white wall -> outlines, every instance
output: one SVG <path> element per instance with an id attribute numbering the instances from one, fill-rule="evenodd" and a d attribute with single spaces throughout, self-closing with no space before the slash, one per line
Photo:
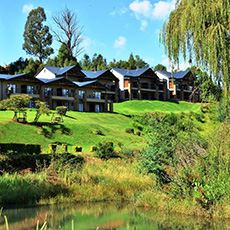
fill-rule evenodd
<path id="1" fill-rule="evenodd" d="M 119 87 L 121 91 L 124 91 L 124 76 L 119 73 L 113 69 L 111 69 L 111 71 L 114 75 L 116 77 L 119 79 Z"/>
<path id="2" fill-rule="evenodd" d="M 169 89 L 169 78 L 167 77 L 163 74 L 157 71 L 155 71 L 156 75 L 158 76 L 160 80 L 166 80 L 167 82 L 167 89 Z"/>
<path id="3" fill-rule="evenodd" d="M 40 73 L 36 76 L 36 78 L 51 79 L 55 78 L 55 74 L 52 73 L 52 72 L 45 68 L 43 68 Z"/>

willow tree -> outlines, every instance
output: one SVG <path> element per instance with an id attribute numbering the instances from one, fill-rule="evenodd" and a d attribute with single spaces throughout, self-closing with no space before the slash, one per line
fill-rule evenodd
<path id="1" fill-rule="evenodd" d="M 171 12 L 169 19 L 165 24 L 162 31 L 161 38 L 166 49 L 166 51 L 170 60 L 173 64 L 178 64 L 180 60 L 178 59 L 182 53 L 185 60 L 196 60 L 197 65 L 205 67 L 210 71 L 215 79 L 222 83 L 224 90 L 224 97 L 226 101 L 227 109 L 229 110 L 230 72 L 230 0 L 178 0 L 176 6 L 175 10 Z"/>

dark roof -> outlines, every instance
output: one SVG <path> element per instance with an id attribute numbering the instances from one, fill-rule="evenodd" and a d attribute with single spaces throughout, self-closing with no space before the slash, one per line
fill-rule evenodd
<path id="1" fill-rule="evenodd" d="M 75 67 L 75 66 L 60 67 L 46 66 L 44 67 L 54 74 L 58 76 L 58 75 L 62 75 L 69 71 L 71 69 Z"/>
<path id="2" fill-rule="evenodd" d="M 90 81 L 80 82 L 73 81 L 73 83 L 79 87 L 83 87 L 94 83 L 97 81 L 95 79 L 94 81 Z"/>
<path id="3" fill-rule="evenodd" d="M 173 78 L 177 79 L 181 79 L 185 77 L 190 71 L 191 70 L 187 70 L 185 71 L 180 71 L 173 73 Z M 156 71 L 157 74 L 157 72 L 162 74 L 167 77 L 170 78 L 172 77 L 172 73 L 167 71 L 162 70 L 160 71 Z"/>
<path id="4" fill-rule="evenodd" d="M 58 77 L 56 78 L 49 79 L 43 78 L 37 78 L 40 80 L 44 83 L 46 84 L 47 83 L 51 83 L 57 81 L 61 79 L 64 79 L 64 77 Z"/>
<path id="5" fill-rule="evenodd" d="M 28 74 L 18 74 L 14 75 L 6 74 L 0 74 L 0 79 L 4 80 L 8 80 L 16 78 L 23 76 L 26 76 Z"/>
<path id="6" fill-rule="evenodd" d="M 103 74 L 109 70 L 102 70 L 94 71 L 90 71 L 82 70 L 82 71 L 86 76 L 86 77 L 91 79 L 95 79 L 99 77 Z"/>
<path id="7" fill-rule="evenodd" d="M 119 68 L 112 68 L 112 70 L 114 70 L 119 73 L 125 77 L 125 76 L 130 77 L 138 77 L 144 73 L 148 70 L 152 68 L 147 67 L 145 68 L 138 69 L 132 70 L 125 69 Z"/>

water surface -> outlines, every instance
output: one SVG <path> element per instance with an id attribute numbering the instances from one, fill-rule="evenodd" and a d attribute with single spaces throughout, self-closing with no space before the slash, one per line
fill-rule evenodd
<path id="1" fill-rule="evenodd" d="M 79 230 L 113 230 L 117 229 L 126 230 L 138 230 L 151 229 L 155 230 L 178 229 L 230 229 L 230 223 L 222 221 L 220 222 L 212 222 L 212 221 L 194 217 L 188 217 L 180 215 L 170 215 L 166 213 L 156 212 L 158 211 L 135 208 L 131 205 L 125 204 L 117 204 L 99 203 L 101 204 L 67 205 L 58 205 L 8 209 L 3 211 L 3 214 L 7 216 L 10 227 L 10 229 L 17 230 L 35 230 L 38 220 L 41 226 L 46 220 L 48 225 L 48 229 Z M 5 230 L 4 220 L 1 216 L 0 223 L 0 230 Z"/>

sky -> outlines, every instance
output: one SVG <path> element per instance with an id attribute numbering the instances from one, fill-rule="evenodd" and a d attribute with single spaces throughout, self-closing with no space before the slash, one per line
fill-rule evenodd
<path id="1" fill-rule="evenodd" d="M 101 54 L 106 58 L 109 63 L 112 59 L 121 60 L 127 60 L 131 52 L 135 55 L 140 55 L 150 66 L 154 66 L 159 63 L 169 66 L 168 59 L 164 51 L 164 47 L 159 41 L 159 34 L 162 28 L 163 24 L 167 19 L 169 14 L 175 7 L 175 0 L 58 0 L 1 0 L 0 17 L 0 65 L 5 65 L 16 60 L 20 57 L 27 58 L 31 57 L 22 49 L 24 28 L 29 11 L 40 6 L 44 8 L 46 13 L 47 19 L 46 23 L 50 28 L 55 29 L 54 23 L 52 21 L 52 16 L 57 15 L 62 10 L 67 7 L 72 11 L 76 13 L 79 23 L 83 28 L 83 44 L 84 52 L 77 58 L 81 60 L 82 54 L 87 53 L 91 58 L 94 53 Z M 52 46 L 56 55 L 60 44 L 54 40 Z M 180 63 L 180 69 L 187 68 L 187 63 Z"/>

